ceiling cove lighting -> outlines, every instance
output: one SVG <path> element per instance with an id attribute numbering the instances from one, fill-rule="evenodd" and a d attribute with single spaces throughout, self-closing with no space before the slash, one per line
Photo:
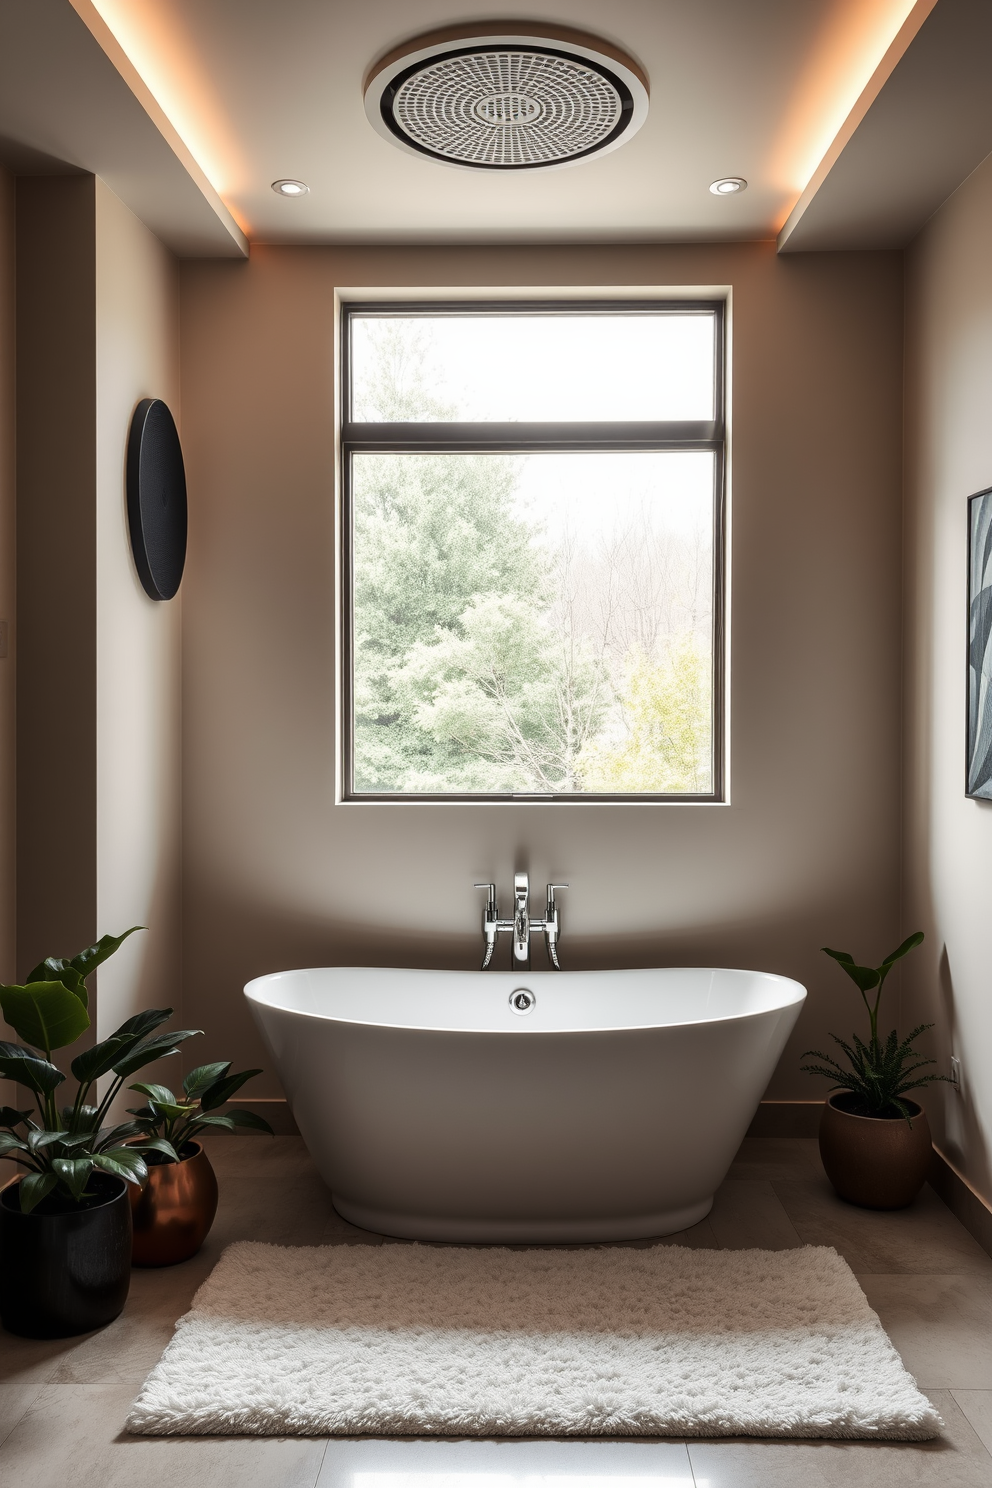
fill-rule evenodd
<path id="1" fill-rule="evenodd" d="M 309 187 L 302 181 L 291 179 L 280 179 L 271 183 L 271 189 L 279 195 L 290 198 L 297 198 L 309 194 Z"/>
<path id="2" fill-rule="evenodd" d="M 468 170 L 513 171 L 559 168 L 612 151 L 631 138 L 645 120 L 648 108 L 647 77 L 635 61 L 606 41 L 565 27 L 557 28 L 496 22 L 429 33 L 388 54 L 373 66 L 365 82 L 365 109 L 370 123 L 383 138 L 407 152 Z"/>
<path id="3" fill-rule="evenodd" d="M 734 177 L 727 177 L 716 180 L 710 184 L 709 191 L 713 194 L 719 196 L 727 196 L 741 193 L 747 189 L 747 182 L 744 178 Z"/>

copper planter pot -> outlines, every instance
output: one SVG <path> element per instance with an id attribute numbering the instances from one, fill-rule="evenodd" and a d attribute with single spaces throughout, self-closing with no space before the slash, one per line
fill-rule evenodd
<path id="1" fill-rule="evenodd" d="M 840 1197 L 854 1204 L 875 1209 L 898 1209 L 911 1203 L 927 1178 L 932 1154 L 931 1136 L 925 1112 L 915 1101 L 905 1100 L 912 1113 L 910 1120 L 866 1117 L 853 1114 L 835 1103 L 842 1093 L 834 1092 L 825 1103 L 819 1130 L 820 1153 L 827 1175 Z"/>
<path id="2" fill-rule="evenodd" d="M 133 1225 L 132 1263 L 137 1266 L 150 1267 L 172 1265 L 188 1259 L 200 1248 L 213 1222 L 218 1204 L 218 1189 L 214 1171 L 200 1143 L 192 1141 L 182 1151 L 193 1150 L 179 1162 L 150 1165 L 148 1180 L 140 1191 L 130 1185 Z"/>

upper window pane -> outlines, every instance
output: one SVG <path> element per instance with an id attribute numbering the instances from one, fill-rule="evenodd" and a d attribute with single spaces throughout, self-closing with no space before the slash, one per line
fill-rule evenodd
<path id="1" fill-rule="evenodd" d="M 715 416 L 716 316 L 708 311 L 641 313 L 527 313 L 410 315 L 361 313 L 351 316 L 351 418 L 357 422 L 431 422 L 709 421 Z"/>

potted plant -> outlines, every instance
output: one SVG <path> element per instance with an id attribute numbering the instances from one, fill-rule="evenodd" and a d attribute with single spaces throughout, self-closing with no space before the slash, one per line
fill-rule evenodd
<path id="1" fill-rule="evenodd" d="M 126 1300 L 130 1278 L 131 1212 L 127 1188 L 140 1185 L 147 1175 L 145 1155 L 153 1151 L 175 1156 L 166 1138 L 144 1132 L 136 1121 L 104 1125 L 112 1104 L 125 1081 L 148 1063 L 178 1052 L 178 1045 L 196 1030 L 154 1034 L 172 1014 L 172 1009 L 151 1009 L 126 1020 L 113 1034 L 77 1055 L 69 1066 L 78 1084 L 73 1102 L 60 1107 L 55 1096 L 66 1077 L 52 1061 L 52 1053 L 77 1041 L 90 1027 L 86 979 L 138 926 L 119 936 L 107 936 L 70 959 L 49 957 L 32 971 L 24 985 L 0 985 L 0 1010 L 23 1043 L 0 1042 L 0 1073 L 32 1091 L 37 1109 L 0 1109 L 0 1154 L 27 1170 L 0 1192 L 0 1320 L 9 1331 L 32 1337 L 63 1337 L 103 1326 L 119 1314 Z M 111 1075 L 102 1099 L 93 1094 L 97 1080 Z"/>
<path id="2" fill-rule="evenodd" d="M 858 965 L 849 953 L 823 947 L 824 952 L 835 960 L 857 986 L 869 1016 L 869 1038 L 867 1044 L 855 1033 L 851 1043 L 830 1035 L 843 1052 L 847 1065 L 818 1050 L 807 1050 L 802 1058 L 816 1058 L 823 1063 L 801 1066 L 804 1072 L 825 1076 L 835 1084 L 825 1103 L 818 1136 L 823 1165 L 837 1193 L 848 1201 L 868 1208 L 893 1209 L 909 1205 L 926 1179 L 931 1157 L 931 1138 L 926 1115 L 919 1103 L 906 1097 L 909 1092 L 948 1077 L 918 1072 L 935 1061 L 920 1057 L 914 1046 L 916 1039 L 934 1025 L 922 1023 L 901 1041 L 895 1029 L 882 1041 L 878 1031 L 879 1006 L 884 983 L 894 964 L 923 941 L 923 932 L 913 933 L 876 968 Z"/>
<path id="3" fill-rule="evenodd" d="M 128 1087 L 146 1097 L 147 1105 L 131 1109 L 144 1143 L 158 1139 L 158 1149 L 145 1153 L 149 1177 L 140 1192 L 131 1190 L 133 1229 L 133 1263 L 140 1266 L 162 1266 L 184 1261 L 200 1248 L 214 1220 L 218 1197 L 217 1182 L 208 1156 L 196 1138 L 203 1132 L 214 1130 L 232 1131 L 238 1126 L 274 1134 L 269 1123 L 249 1110 L 220 1110 L 245 1082 L 262 1071 L 254 1069 L 231 1075 L 231 1061 L 200 1066 L 185 1077 L 181 1098 L 162 1085 L 137 1083 Z"/>

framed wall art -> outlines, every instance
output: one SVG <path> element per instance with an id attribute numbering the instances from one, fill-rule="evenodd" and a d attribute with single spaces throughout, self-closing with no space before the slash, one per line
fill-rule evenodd
<path id="1" fill-rule="evenodd" d="M 968 642 L 966 796 L 977 799 L 992 800 L 992 490 L 985 490 L 968 499 Z"/>

